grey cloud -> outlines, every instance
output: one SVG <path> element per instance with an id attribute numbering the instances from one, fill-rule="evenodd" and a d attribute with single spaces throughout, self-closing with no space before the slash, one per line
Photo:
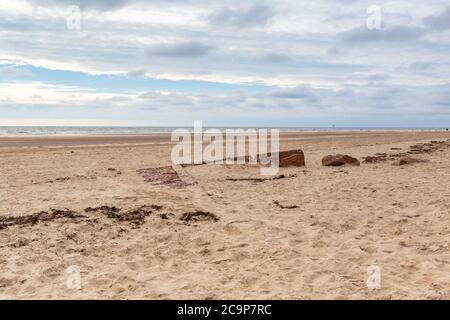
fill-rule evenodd
<path id="1" fill-rule="evenodd" d="M 412 63 L 410 66 L 411 69 L 419 71 L 424 71 L 429 70 L 436 67 L 438 64 L 438 63 L 426 61 L 419 61 Z"/>
<path id="2" fill-rule="evenodd" d="M 159 92 L 150 91 L 150 92 L 143 93 L 138 96 L 139 100 L 143 102 L 140 104 L 144 110 L 147 109 L 152 109 L 152 110 L 168 108 L 180 108 L 185 109 L 187 108 L 196 109 L 202 106 L 202 105 L 197 98 L 199 94 L 192 94 L 170 93 L 163 94 Z M 207 102 L 211 103 L 211 98 Z M 211 104 L 209 107 L 213 107 Z"/>
<path id="3" fill-rule="evenodd" d="M 28 0 L 29 3 L 39 6 L 43 7 L 56 6 L 67 6 L 75 5 L 79 6 L 83 10 L 98 10 L 102 11 L 113 10 L 120 8 L 134 1 L 130 0 L 94 0 L 96 1 L 88 0 Z"/>
<path id="4" fill-rule="evenodd" d="M 387 42 L 403 42 L 407 41 L 416 40 L 423 34 L 423 29 L 417 27 L 397 26 L 395 27 L 378 30 L 371 30 L 367 28 L 363 27 L 357 28 L 341 33 L 340 37 L 344 42 L 349 43 L 372 42 L 382 41 Z"/>
<path id="5" fill-rule="evenodd" d="M 372 74 L 367 77 L 368 80 L 373 81 L 385 81 L 390 79 L 392 77 L 388 74 L 380 73 L 375 73 L 377 74 Z"/>
<path id="6" fill-rule="evenodd" d="M 332 48 L 327 49 L 327 54 L 330 55 L 338 55 L 340 52 L 341 51 L 337 48 L 334 47 Z"/>
<path id="7" fill-rule="evenodd" d="M 301 100 L 316 101 L 317 97 L 314 95 L 310 89 L 303 87 L 295 87 L 297 88 L 290 89 L 286 89 L 274 91 L 271 95 L 273 97 L 282 99 L 293 100 Z"/>
<path id="8" fill-rule="evenodd" d="M 202 117 L 223 121 L 215 112 L 226 111 L 230 114 L 236 114 L 242 119 L 242 112 L 254 115 L 251 111 L 266 112 L 276 111 L 285 112 L 290 121 L 279 119 L 280 123 L 271 118 L 270 123 L 275 126 L 281 123 L 287 124 L 291 121 L 301 121 L 296 125 L 306 125 L 315 119 L 311 115 L 316 114 L 320 123 L 326 117 L 336 125 L 351 125 L 348 119 L 349 114 L 358 115 L 366 126 L 386 126 L 393 125 L 397 115 L 401 115 L 406 112 L 411 115 L 411 119 L 403 119 L 402 125 L 417 126 L 423 125 L 427 121 L 431 123 L 435 110 L 443 110 L 448 104 L 448 86 L 412 86 L 408 87 L 391 85 L 366 85 L 362 86 L 348 86 L 342 90 L 336 90 L 301 86 L 289 89 L 281 89 L 263 92 L 246 92 L 236 91 L 220 93 L 207 92 L 201 93 L 172 93 L 162 94 L 158 92 L 148 92 L 140 96 L 137 102 L 130 102 L 130 105 L 137 104 L 143 111 L 174 112 L 201 112 Z M 299 110 L 306 113 L 298 117 Z M 384 113 L 388 111 L 389 117 Z M 422 106 L 427 106 L 426 110 Z"/>
<path id="9" fill-rule="evenodd" d="M 331 47 L 326 50 L 326 54 L 331 57 L 335 57 L 347 55 L 348 53 L 348 51 L 343 48 L 339 47 Z"/>
<path id="10" fill-rule="evenodd" d="M 277 53 L 269 53 L 262 56 L 261 59 L 263 62 L 276 63 L 282 63 L 286 62 L 291 61 L 291 59 L 288 55 Z"/>
<path id="11" fill-rule="evenodd" d="M 232 9 L 228 7 L 221 8 L 220 10 L 211 14 L 208 18 L 209 22 L 213 25 L 243 28 L 259 26 L 266 26 L 271 21 L 275 14 L 274 9 L 265 4 L 255 4 L 250 7 L 246 9 Z"/>
<path id="12" fill-rule="evenodd" d="M 165 57 L 200 57 L 205 55 L 209 53 L 213 48 L 212 46 L 208 45 L 195 41 L 190 41 L 184 42 L 165 44 L 156 45 L 149 49 L 148 52 L 149 55 Z"/>
<path id="13" fill-rule="evenodd" d="M 447 8 L 447 9 L 440 14 L 432 16 L 430 16 L 424 19 L 424 24 L 428 26 L 433 29 L 439 30 L 443 30 L 450 29 L 450 7 Z"/>
<path id="14" fill-rule="evenodd" d="M 389 74 L 385 73 L 368 73 L 366 74 L 356 74 L 354 77 L 355 79 L 368 81 L 375 82 L 386 81 L 390 79 L 391 77 Z"/>
<path id="15" fill-rule="evenodd" d="M 111 102 L 117 102 L 119 103 L 124 102 L 128 102 L 132 100 L 132 98 L 131 97 L 121 96 L 116 96 L 106 99 Z"/>
<path id="16" fill-rule="evenodd" d="M 146 69 L 134 69 L 136 70 L 132 70 L 127 73 L 127 76 L 132 77 L 144 77 L 146 75 L 147 71 Z"/>
<path id="17" fill-rule="evenodd" d="M 20 67 L 8 66 L 0 66 L 0 77 L 9 78 L 24 77 L 28 77 L 32 75 L 32 73 L 29 69 Z"/>
<path id="18" fill-rule="evenodd" d="M 188 125 L 195 119 L 204 119 L 208 124 L 215 123 L 228 126 L 231 120 L 243 125 L 293 126 L 325 126 L 333 124 L 340 126 L 390 126 L 394 125 L 411 126 L 439 125 L 450 121 L 450 113 L 448 109 L 449 85 L 437 86 L 415 86 L 359 85 L 357 86 L 346 86 L 343 90 L 338 90 L 300 86 L 295 88 L 261 92 L 232 91 L 228 92 L 209 92 L 163 93 L 152 91 L 144 93 L 139 96 L 134 95 L 128 100 L 121 96 L 80 102 L 75 109 L 72 103 L 63 103 L 59 106 L 49 106 L 47 114 L 53 114 L 61 107 L 68 114 L 83 115 L 83 110 L 90 110 L 103 119 L 110 117 L 112 111 L 119 112 L 119 106 L 127 105 L 123 113 L 114 114 L 116 117 L 125 115 L 132 120 L 140 121 L 157 117 L 158 121 L 167 125 L 179 125 L 176 120 Z M 17 116 L 23 115 L 25 109 L 35 110 L 32 104 L 21 104 Z M 4 109 L 7 115 L 11 117 L 11 109 L 0 104 L 0 115 Z M 254 122 L 256 116 L 261 122 Z M 46 116 L 44 111 L 40 116 Z M 173 117 L 175 111 L 178 117 Z M 66 106 L 71 105 L 69 110 Z"/>

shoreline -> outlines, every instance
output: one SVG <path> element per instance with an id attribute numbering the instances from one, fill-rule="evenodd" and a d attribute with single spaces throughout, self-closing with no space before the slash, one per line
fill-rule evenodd
<path id="1" fill-rule="evenodd" d="M 171 141 L 171 133 L 154 133 L 150 134 L 125 134 L 103 135 L 67 135 L 57 136 L 53 135 L 45 136 L 16 136 L 12 137 L 0 136 L 0 152 L 10 149 L 17 149 L 55 147 L 76 147 L 125 146 L 133 146 L 170 145 L 175 143 Z M 446 131 L 334 131 L 336 132 L 321 131 L 309 132 L 303 131 L 301 132 L 280 132 L 280 143 L 292 143 L 296 141 L 300 143 L 309 143 L 315 140 L 328 139 L 342 139 L 360 137 L 384 137 L 386 138 L 398 136 L 409 137 L 411 138 L 403 141 L 416 140 L 418 135 L 428 137 L 439 135 L 446 137 L 450 136 L 450 133 Z"/>
<path id="2" fill-rule="evenodd" d="M 5 138 L 25 138 L 40 137 L 44 138 L 51 137 L 61 138 L 66 137 L 70 138 L 83 137 L 112 137 L 147 136 L 170 135 L 175 129 L 185 129 L 192 131 L 193 127 L 154 127 L 153 129 L 165 129 L 160 131 L 126 132 L 120 132 L 120 129 L 152 129 L 151 127 L 42 127 L 0 126 L 0 139 Z M 386 132 L 448 132 L 449 128 L 429 128 L 373 127 L 343 127 L 339 128 L 317 127 L 306 128 L 298 127 L 243 127 L 236 126 L 224 127 L 204 126 L 203 131 L 210 129 L 218 129 L 222 131 L 226 129 L 240 129 L 244 130 L 253 129 L 278 129 L 281 134 L 321 133 L 342 133 L 347 132 L 351 133 L 364 132 L 373 132 L 377 133 Z M 11 129 L 17 128 L 30 129 L 42 128 L 69 129 L 81 130 L 77 133 L 70 132 L 66 134 L 62 133 L 37 133 L 33 134 L 25 133 L 11 134 L 2 132 L 2 129 Z M 113 132 L 109 133 L 105 131 L 101 131 L 102 128 L 107 129 L 118 129 L 117 132 Z M 89 132 L 89 129 L 100 129 L 99 134 L 93 131 Z M 87 129 L 83 133 L 82 129 Z"/>

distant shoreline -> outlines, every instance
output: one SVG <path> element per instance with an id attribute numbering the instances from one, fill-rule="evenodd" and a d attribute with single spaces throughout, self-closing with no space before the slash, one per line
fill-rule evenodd
<path id="1" fill-rule="evenodd" d="M 170 134 L 173 130 L 180 129 L 185 129 L 190 130 L 193 128 L 188 126 L 172 127 L 134 127 L 118 126 L 110 127 L 98 126 L 100 127 L 88 126 L 84 127 L 76 126 L 0 126 L 0 137 L 63 137 L 118 136 L 150 136 L 164 134 Z M 233 129 L 240 128 L 244 130 L 253 128 L 258 129 L 266 128 L 269 129 L 279 129 L 281 133 L 306 133 L 335 132 L 339 133 L 346 132 L 409 132 L 413 131 L 424 132 L 433 132 L 446 131 L 446 128 L 402 127 L 247 127 L 231 126 L 227 127 L 213 126 L 204 126 L 203 130 L 212 129 L 218 129 L 223 130 L 228 128 Z"/>
<path id="2" fill-rule="evenodd" d="M 88 147 L 111 146 L 132 146 L 168 145 L 172 144 L 170 132 L 165 132 L 159 133 L 155 132 L 146 134 L 112 134 L 56 135 L 36 135 L 0 136 L 0 150 L 4 151 L 9 148 L 25 148 L 29 147 L 33 148 L 54 147 Z M 300 143 L 319 139 L 336 139 L 347 138 L 351 136 L 360 138 L 377 136 L 382 137 L 396 136 L 409 132 L 425 135 L 434 135 L 442 131 L 443 136 L 447 137 L 448 132 L 436 129 L 430 130 L 421 129 L 419 130 L 362 130 L 312 131 L 280 132 L 280 142 L 287 141 L 299 141 Z"/>

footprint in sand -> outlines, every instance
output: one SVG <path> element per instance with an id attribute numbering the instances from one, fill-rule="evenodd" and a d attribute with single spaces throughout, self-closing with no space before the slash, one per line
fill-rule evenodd
<path id="1" fill-rule="evenodd" d="M 228 234 L 232 235 L 247 234 L 251 234 L 255 232 L 255 230 L 256 230 L 264 226 L 264 222 L 260 221 L 250 220 L 242 220 L 240 221 L 233 221 L 225 225 L 224 229 Z"/>

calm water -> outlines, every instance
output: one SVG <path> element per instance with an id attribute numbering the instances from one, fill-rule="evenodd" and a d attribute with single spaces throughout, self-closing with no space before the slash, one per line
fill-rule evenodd
<path id="1" fill-rule="evenodd" d="M 53 126 L 49 127 L 43 126 L 0 126 L 0 136 L 56 136 L 79 135 L 109 135 L 132 134 L 169 133 L 180 127 L 59 127 Z M 441 131 L 446 129 L 440 128 L 359 128 L 355 127 L 341 128 L 332 128 L 318 127 L 314 128 L 298 127 L 279 127 L 280 132 L 309 132 L 314 131 L 321 132 L 344 131 L 381 131 L 385 130 L 406 131 Z M 189 130 L 193 129 L 189 127 L 184 127 Z M 209 129 L 208 127 L 204 127 L 203 130 Z M 213 128 L 226 129 L 219 127 L 215 127 Z"/>

